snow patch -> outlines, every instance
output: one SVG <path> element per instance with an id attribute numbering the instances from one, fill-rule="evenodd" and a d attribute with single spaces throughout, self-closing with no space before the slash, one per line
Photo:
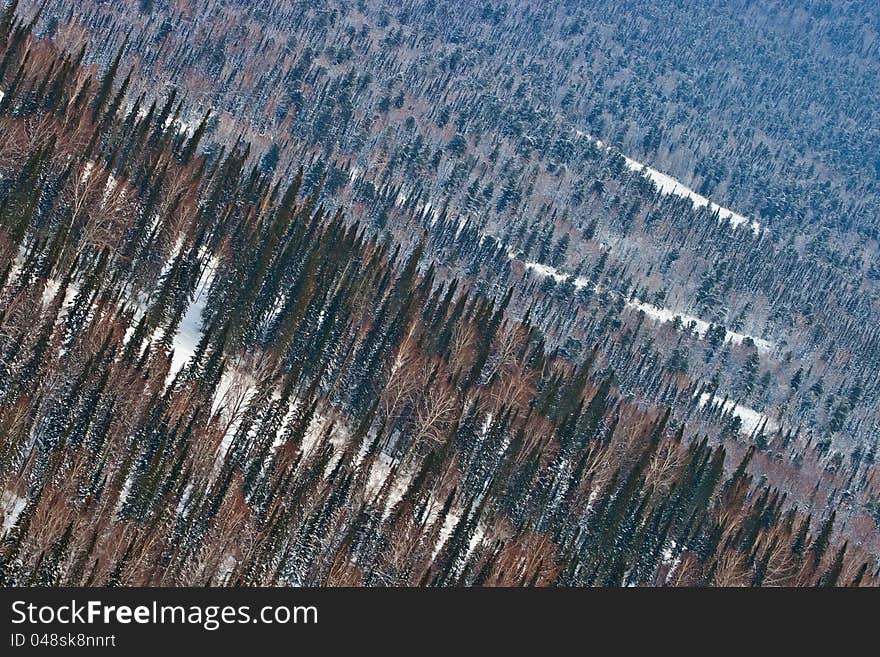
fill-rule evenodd
<path id="1" fill-rule="evenodd" d="M 192 302 L 186 310 L 172 344 L 173 354 L 168 376 L 169 382 L 191 358 L 194 353 L 202 334 L 202 321 L 201 316 L 207 300 L 207 292 L 210 287 L 217 264 L 216 259 L 212 258 L 207 267 L 207 271 L 197 289 Z"/>
<path id="2" fill-rule="evenodd" d="M 683 327 L 691 326 L 699 339 L 704 339 L 711 323 L 691 315 L 635 300 L 628 300 L 625 305 L 634 310 L 640 310 L 652 319 L 663 323 L 672 322 L 677 316 L 681 321 Z M 774 343 L 765 339 L 734 331 L 726 330 L 724 341 L 739 345 L 743 344 L 749 338 L 760 353 L 769 354 L 774 348 Z M 550 277 L 559 282 L 569 280 L 571 276 L 549 265 L 532 261 L 524 261 L 523 266 L 542 277 Z M 585 277 L 576 277 L 571 281 L 576 290 L 590 285 L 590 281 Z M 510 252 L 509 257 L 516 258 L 515 254 Z"/>
<path id="3" fill-rule="evenodd" d="M 679 318 L 684 327 L 691 326 L 701 339 L 704 338 L 711 325 L 709 322 L 687 314 L 635 300 L 627 302 L 627 306 L 633 309 L 641 311 L 654 320 L 664 323 L 674 321 L 675 317 Z M 760 353 L 770 353 L 775 345 L 767 340 L 727 329 L 724 341 L 740 345 L 747 339 L 751 340 Z"/>
<path id="4" fill-rule="evenodd" d="M 751 434 L 763 424 L 765 433 L 766 432 L 775 430 L 778 426 L 776 423 L 769 419 L 767 415 L 751 408 L 737 403 L 733 400 L 711 395 L 711 393 L 705 392 L 701 394 L 698 402 L 700 407 L 705 407 L 711 400 L 711 405 L 717 405 L 723 413 L 727 413 L 739 418 L 741 422 L 743 433 Z"/>
<path id="5" fill-rule="evenodd" d="M 538 275 L 542 277 L 550 277 L 554 279 L 558 282 L 562 282 L 571 278 L 571 275 L 560 271 L 553 266 L 534 261 L 523 261 L 523 265 L 526 269 L 534 271 Z M 590 285 L 590 281 L 585 277 L 576 277 L 573 281 L 574 288 L 579 289 Z M 516 255 L 512 252 L 508 254 L 511 259 L 515 259 Z"/>
<path id="6" fill-rule="evenodd" d="M 621 154 L 628 168 L 633 171 L 638 172 L 652 181 L 663 195 L 673 195 L 691 200 L 695 207 L 707 207 L 712 213 L 717 212 L 719 220 L 727 220 L 734 229 L 746 223 L 750 226 L 754 234 L 758 235 L 761 231 L 761 224 L 729 209 L 715 203 L 706 197 L 696 192 L 676 179 L 628 156 Z M 601 141 L 577 129 L 577 135 L 590 141 L 600 148 L 608 151 L 613 150 Z"/>
<path id="7" fill-rule="evenodd" d="M 445 517 L 436 543 L 433 549 L 432 560 L 436 558 L 447 542 L 461 519 L 460 513 L 451 510 Z M 485 535 L 486 527 L 479 521 L 469 542 L 465 557 L 469 556 L 472 551 L 481 543 Z"/>
<path id="8" fill-rule="evenodd" d="M 3 521 L 0 527 L 0 535 L 5 535 L 10 531 L 17 521 L 19 516 L 25 507 L 27 502 L 25 498 L 7 490 L 0 497 L 0 509 L 3 515 Z"/>

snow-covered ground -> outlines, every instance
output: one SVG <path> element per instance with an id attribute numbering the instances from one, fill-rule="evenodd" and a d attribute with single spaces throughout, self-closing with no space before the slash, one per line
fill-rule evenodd
<path id="1" fill-rule="evenodd" d="M 394 461 L 387 455 L 381 452 L 370 470 L 366 488 L 367 495 L 372 496 L 377 495 L 393 471 L 395 478 L 391 485 L 386 506 L 383 511 L 384 518 L 390 511 L 402 498 L 411 480 L 411 475 L 394 469 Z"/>
<path id="2" fill-rule="evenodd" d="M 19 516 L 26 505 L 27 499 L 7 490 L 0 497 L 0 510 L 3 514 L 3 521 L 0 527 L 0 536 L 5 535 L 15 524 Z"/>
<path id="3" fill-rule="evenodd" d="M 705 335 L 711 324 L 697 317 L 681 312 L 661 307 L 635 300 L 627 300 L 626 305 L 633 310 L 642 311 L 653 320 L 664 323 L 673 321 L 676 316 L 680 318 L 683 329 L 691 324 L 695 333 L 702 339 Z M 765 339 L 742 333 L 728 330 L 725 336 L 725 342 L 730 342 L 738 345 L 743 343 L 747 338 L 751 339 L 758 351 L 765 354 L 770 353 L 774 347 L 773 343 Z M 569 275 L 547 264 L 527 261 L 523 263 L 526 268 L 531 270 L 542 277 L 551 277 L 560 282 L 568 279 Z M 572 283 L 577 290 L 590 284 L 589 280 L 584 277 L 576 277 Z M 516 258 L 512 252 L 509 257 Z"/>
<path id="4" fill-rule="evenodd" d="M 207 300 L 207 293 L 210 287 L 217 264 L 216 260 L 212 259 L 208 264 L 207 269 L 197 289 L 192 302 L 187 309 L 174 337 L 172 346 L 173 350 L 172 360 L 168 376 L 170 381 L 194 354 L 202 333 L 202 321 L 201 316 Z"/>
<path id="5" fill-rule="evenodd" d="M 173 355 L 168 377 L 173 378 L 193 355 L 201 336 L 201 314 L 204 307 L 204 299 L 198 298 L 189 306 L 182 320 L 178 331 L 175 335 L 173 341 Z"/>
<path id="6" fill-rule="evenodd" d="M 568 279 L 570 275 L 560 271 L 550 265 L 533 261 L 524 261 L 523 264 L 526 268 L 533 271 L 541 277 L 549 277 L 554 278 L 558 283 Z M 584 277 L 576 277 L 573 282 L 575 288 L 580 289 L 589 285 L 590 281 Z M 511 252 L 510 257 L 513 258 L 517 257 Z"/>
<path id="7" fill-rule="evenodd" d="M 741 420 L 741 424 L 743 433 L 751 434 L 759 427 L 766 422 L 764 429 L 765 433 L 769 433 L 777 428 L 777 424 L 768 418 L 765 414 L 743 405 L 737 403 L 733 400 L 729 399 L 725 402 L 724 398 L 716 396 L 711 398 L 711 403 L 717 405 L 724 404 L 723 411 L 737 417 Z M 710 393 L 705 392 L 700 395 L 699 404 L 703 408 L 710 400 Z"/>
<path id="8" fill-rule="evenodd" d="M 757 235 L 761 230 L 761 224 L 729 209 L 721 206 L 693 190 L 676 179 L 628 156 L 621 154 L 625 161 L 628 168 L 636 172 L 640 172 L 654 183 L 662 194 L 669 194 L 690 199 L 696 207 L 708 207 L 711 212 L 718 212 L 719 220 L 727 220 L 735 228 L 744 224 L 749 224 L 753 232 Z M 600 148 L 611 150 L 609 146 L 588 134 L 579 130 L 575 132 L 581 137 L 587 139 Z"/>
<path id="9" fill-rule="evenodd" d="M 676 316 L 679 317 L 683 326 L 692 325 L 696 333 L 703 338 L 710 327 L 710 323 L 696 317 L 680 312 L 635 300 L 626 302 L 628 307 L 642 311 L 651 318 L 661 323 L 672 322 Z M 748 338 L 752 341 L 759 352 L 768 353 L 772 351 L 774 344 L 767 340 L 738 332 L 727 330 L 724 341 L 739 345 Z"/>
<path id="10" fill-rule="evenodd" d="M 450 511 L 445 517 L 442 525 L 440 529 L 438 538 L 432 553 L 432 559 L 435 559 L 447 542 L 461 519 L 460 513 L 456 511 Z M 468 545 L 467 556 L 481 543 L 485 535 L 486 529 L 484 525 L 478 522 L 473 534 Z M 433 522 L 434 518 L 430 516 L 426 524 Z"/>
<path id="11" fill-rule="evenodd" d="M 170 114 L 165 120 L 162 128 L 166 129 L 173 121 L 176 132 L 180 135 L 191 137 L 197 128 L 201 119 L 187 120 Z M 145 118 L 149 112 L 145 106 L 141 105 L 138 110 L 136 119 L 139 121 Z M 126 117 L 134 110 L 134 102 L 127 102 L 125 110 Z"/>

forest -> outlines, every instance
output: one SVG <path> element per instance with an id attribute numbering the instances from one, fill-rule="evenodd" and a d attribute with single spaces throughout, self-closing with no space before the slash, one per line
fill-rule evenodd
<path id="1" fill-rule="evenodd" d="M 864 586 L 880 584 L 880 484 L 877 465 L 880 340 L 876 288 L 868 270 L 877 236 L 857 221 L 817 250 L 803 236 L 821 233 L 823 209 L 755 210 L 748 219 L 660 185 L 658 176 L 634 159 L 657 152 L 625 137 L 609 141 L 596 121 L 568 128 L 578 106 L 551 115 L 536 90 L 554 76 L 542 63 L 561 56 L 540 42 L 467 48 L 478 36 L 452 29 L 464 21 L 480 34 L 535 9 L 464 11 L 451 20 L 445 48 L 427 49 L 431 23 L 415 18 L 444 9 L 407 2 L 395 18 L 364 4 L 345 15 L 297 3 L 244 4 L 234 29 L 233 10 L 209 0 L 175 9 L 140 3 L 54 3 L 31 12 L 12 1 L 0 18 L 0 576 L 4 586 L 258 585 L 349 586 Z M 681 172 L 696 194 L 750 209 L 757 191 Z M 865 217 L 873 198 L 865 186 L 823 198 L 845 216 Z M 562 11 L 546 16 L 574 39 L 583 31 Z M 524 54 L 508 74 L 497 58 L 517 48 Z M 221 37 L 267 24 L 274 28 L 258 38 Z M 673 150 L 651 163 L 673 171 Z M 257 74 L 260 57 L 278 64 Z"/>

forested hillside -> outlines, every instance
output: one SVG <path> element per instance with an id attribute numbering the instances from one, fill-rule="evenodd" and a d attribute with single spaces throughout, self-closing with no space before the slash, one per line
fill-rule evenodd
<path id="1" fill-rule="evenodd" d="M 437 60 L 421 61 L 430 29 L 405 30 L 407 12 L 368 25 L 365 6 L 345 16 L 290 2 L 242 9 L 239 24 L 212 1 L 204 14 L 142 1 L 119 16 L 144 16 L 144 29 L 104 17 L 107 5 L 76 16 L 61 1 L 35 14 L 9 6 L 0 19 L 0 574 L 3 585 L 876 585 L 880 579 L 880 485 L 876 460 L 880 353 L 874 283 L 854 264 L 818 255 L 800 242 L 799 223 L 749 211 L 747 221 L 666 189 L 612 147 L 540 108 L 512 123 L 508 112 L 531 106 L 532 92 L 500 69 L 491 75 L 505 103 L 469 102 L 461 82 L 492 73 L 483 65 L 467 69 L 468 51 L 452 38 Z M 487 31 L 505 17 L 496 9 L 478 14 Z M 271 16 L 274 32 L 240 39 Z M 201 89 L 195 76 L 209 56 L 216 60 Z M 256 54 L 278 64 L 256 72 Z M 516 71 L 540 65 L 523 57 Z M 176 85 L 154 84 L 159 71 Z"/>
<path id="2" fill-rule="evenodd" d="M 439 276 L 464 279 L 494 297 L 516 285 L 510 311 L 521 319 L 537 297 L 554 321 L 537 318 L 549 342 L 577 362 L 621 324 L 634 328 L 645 311 L 645 331 L 636 336 L 658 375 L 668 353 L 679 348 L 671 369 L 733 401 L 747 432 L 762 420 L 828 444 L 829 456 L 846 459 L 872 448 L 878 438 L 880 317 L 876 148 L 880 125 L 872 99 L 880 95 L 877 10 L 871 2 L 681 3 L 664 0 L 604 3 L 460 2 L 355 3 L 168 1 L 102 3 L 59 0 L 48 5 L 34 25 L 73 53 L 89 42 L 86 59 L 105 71 L 121 52 L 120 75 L 131 73 L 127 103 L 160 91 L 181 101 L 178 124 L 191 134 L 210 109 L 204 138 L 210 154 L 242 135 L 262 171 L 289 181 L 301 165 L 308 194 L 324 179 L 320 200 L 404 245 L 426 228 L 428 252 L 438 254 Z M 623 362 L 614 362 L 625 390 L 640 397 L 656 395 L 639 384 L 648 377 L 626 375 Z M 687 330 L 670 332 L 657 325 L 666 320 Z M 643 177 L 641 161 L 654 168 Z"/>

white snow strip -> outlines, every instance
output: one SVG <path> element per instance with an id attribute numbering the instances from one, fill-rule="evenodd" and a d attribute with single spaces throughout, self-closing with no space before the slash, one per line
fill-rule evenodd
<path id="1" fill-rule="evenodd" d="M 733 400 L 729 399 L 725 402 L 723 397 L 713 396 L 710 403 L 719 405 L 724 404 L 723 411 L 737 417 L 741 420 L 742 433 L 750 434 L 756 430 L 760 425 L 766 421 L 765 432 L 769 432 L 774 430 L 779 426 L 764 414 L 751 408 L 737 403 Z M 705 392 L 700 395 L 699 403 L 700 407 L 704 407 L 710 400 L 710 393 Z"/>
<path id="2" fill-rule="evenodd" d="M 172 346 L 173 354 L 168 376 L 169 382 L 194 354 L 202 333 L 202 323 L 201 316 L 207 300 L 207 292 L 210 287 L 217 264 L 216 260 L 212 258 L 207 267 L 208 272 L 204 276 L 195 294 L 194 299 L 187 309 L 174 337 Z"/>
<path id="3" fill-rule="evenodd" d="M 759 234 L 761 230 L 761 224 L 729 209 L 716 204 L 706 197 L 696 192 L 676 179 L 628 156 L 621 154 L 630 170 L 640 172 L 654 183 L 662 194 L 676 196 L 690 199 L 695 207 L 707 207 L 712 212 L 717 212 L 720 220 L 727 220 L 734 228 L 748 223 L 755 235 Z M 589 140 L 598 147 L 607 150 L 612 150 L 601 141 L 579 130 L 575 132 L 580 136 Z"/>
<path id="4" fill-rule="evenodd" d="M 201 337 L 201 315 L 204 304 L 203 300 L 197 298 L 188 308 L 181 322 L 180 327 L 173 340 L 173 354 L 168 377 L 173 378 L 177 373 L 193 355 L 196 347 Z"/>
<path id="5" fill-rule="evenodd" d="M 375 497 L 391 474 L 393 467 L 393 460 L 384 453 L 377 458 L 370 471 L 365 491 L 368 496 Z M 386 517 L 389 512 L 403 497 L 412 477 L 398 470 L 391 485 L 386 506 L 383 510 L 382 517 Z"/>
<path id="6" fill-rule="evenodd" d="M 126 478 L 119 496 L 115 509 L 115 513 L 119 513 L 122 509 L 126 501 L 129 494 L 132 483 L 132 474 L 129 474 Z"/>
<path id="7" fill-rule="evenodd" d="M 527 261 L 523 263 L 526 268 L 533 271 L 541 277 L 549 277 L 553 278 L 558 282 L 562 282 L 569 279 L 570 275 L 558 270 L 553 266 L 533 261 Z M 573 282 L 576 289 L 588 286 L 590 282 L 586 277 L 576 277 Z M 515 257 L 513 254 L 509 254 L 511 258 Z"/>
<path id="8" fill-rule="evenodd" d="M 4 535 L 10 531 L 17 521 L 19 516 L 25 507 L 27 499 L 7 490 L 0 496 L 0 510 L 3 514 L 3 521 L 0 527 L 0 535 Z"/>
<path id="9" fill-rule="evenodd" d="M 652 319 L 661 322 L 672 322 L 676 316 L 680 318 L 683 328 L 692 326 L 694 333 L 703 340 L 711 324 L 697 317 L 684 313 L 656 306 L 636 300 L 632 301 L 627 300 L 626 304 L 629 308 L 642 311 Z M 768 340 L 739 332 L 727 330 L 723 340 L 740 346 L 746 339 L 750 339 L 760 353 L 766 354 L 772 352 L 775 344 Z M 541 277 L 551 277 L 560 282 L 568 280 L 571 276 L 549 265 L 537 262 L 528 261 L 523 263 L 526 268 L 533 271 Z M 578 277 L 573 280 L 574 288 L 579 289 L 590 284 L 589 280 L 584 277 Z M 515 254 L 511 253 L 510 258 L 516 258 Z"/>
<path id="10" fill-rule="evenodd" d="M 694 331 L 703 339 L 712 324 L 693 316 L 636 300 L 627 302 L 628 307 L 642 311 L 648 316 L 657 321 L 664 323 L 673 321 L 676 316 L 680 318 L 683 327 L 692 326 Z M 775 345 L 767 340 L 738 332 L 727 330 L 724 341 L 739 345 L 747 339 L 751 340 L 760 353 L 770 353 Z"/>
<path id="11" fill-rule="evenodd" d="M 94 162 L 89 161 L 84 164 L 81 175 L 81 182 L 84 183 L 87 181 L 91 174 L 94 167 Z"/>
<path id="12" fill-rule="evenodd" d="M 460 514 L 453 511 L 450 511 L 445 517 L 439 532 L 438 538 L 433 550 L 432 559 L 435 559 L 442 548 L 448 540 L 460 519 Z"/>
<path id="13" fill-rule="evenodd" d="M 455 511 L 450 511 L 445 517 L 442 527 L 440 529 L 438 538 L 432 553 L 432 560 L 436 558 L 447 542 L 461 518 L 460 514 Z M 486 528 L 479 521 L 470 540 L 467 551 L 465 556 L 468 556 L 482 541 L 485 535 Z"/>

